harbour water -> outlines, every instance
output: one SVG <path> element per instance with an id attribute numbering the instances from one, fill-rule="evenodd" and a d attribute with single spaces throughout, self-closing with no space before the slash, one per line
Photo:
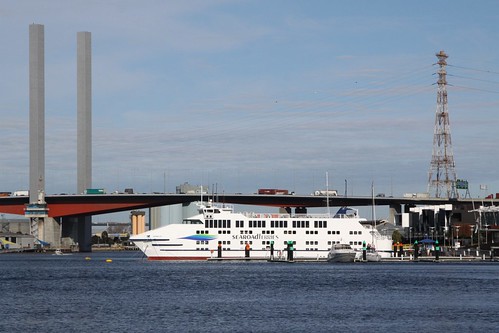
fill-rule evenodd
<path id="1" fill-rule="evenodd" d="M 0 255 L 0 294 L 2 298 L 0 325 L 2 331 L 9 332 L 297 332 L 491 332 L 499 328 L 499 263 L 362 263 L 340 264 L 315 263 L 219 262 L 160 262 L 148 261 L 138 252 L 101 252 L 60 256 L 48 254 L 14 254 Z"/>

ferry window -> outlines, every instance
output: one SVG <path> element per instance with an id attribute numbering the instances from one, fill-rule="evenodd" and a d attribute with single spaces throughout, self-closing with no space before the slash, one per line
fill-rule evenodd
<path id="1" fill-rule="evenodd" d="M 244 221 L 240 221 L 240 227 L 243 228 L 244 226 Z"/>
<path id="2" fill-rule="evenodd" d="M 296 228 L 297 222 L 298 221 L 293 221 L 292 226 L 294 228 Z"/>
<path id="3" fill-rule="evenodd" d="M 327 228 L 327 221 L 324 221 L 323 223 L 323 227 L 326 228 Z"/>
<path id="4" fill-rule="evenodd" d="M 284 227 L 287 228 L 288 226 L 288 221 L 284 221 Z"/>
<path id="5" fill-rule="evenodd" d="M 318 221 L 314 221 L 314 228 L 318 228 Z"/>
<path id="6" fill-rule="evenodd" d="M 284 230 L 284 234 L 287 234 L 287 230 Z"/>
<path id="7" fill-rule="evenodd" d="M 296 230 L 291 233 L 296 234 Z"/>
<path id="8" fill-rule="evenodd" d="M 266 221 L 262 221 L 262 227 L 265 228 L 266 226 Z"/>
<path id="9" fill-rule="evenodd" d="M 351 241 L 348 243 L 351 245 L 353 245 L 353 242 Z"/>
<path id="10" fill-rule="evenodd" d="M 227 227 L 226 224 L 226 220 L 222 220 L 222 228 L 226 228 Z"/>
<path id="11" fill-rule="evenodd" d="M 339 235 L 340 233 L 340 231 L 335 231 L 337 232 L 335 233 Z"/>
<path id="12" fill-rule="evenodd" d="M 306 245 L 309 245 L 309 241 L 306 241 Z"/>
<path id="13" fill-rule="evenodd" d="M 258 224 L 258 228 L 261 228 L 262 226 L 262 221 L 259 220 L 257 226 Z"/>
<path id="14" fill-rule="evenodd" d="M 249 234 L 252 234 L 252 230 L 251 231 L 250 229 Z"/>
<path id="15" fill-rule="evenodd" d="M 274 222 L 275 221 L 271 220 L 271 226 L 270 224 L 271 228 L 274 228 Z"/>
<path id="16" fill-rule="evenodd" d="M 218 230 L 218 234 L 222 234 L 222 231 L 220 230 Z"/>
<path id="17" fill-rule="evenodd" d="M 253 226 L 253 222 L 251 219 L 249 222 L 249 227 L 251 228 Z"/>
<path id="18" fill-rule="evenodd" d="M 353 231 L 350 231 L 349 234 L 352 235 L 353 233 Z"/>
<path id="19" fill-rule="evenodd" d="M 361 235 L 362 233 L 362 231 L 359 231 L 358 234 Z"/>
<path id="20" fill-rule="evenodd" d="M 309 222 L 311 221 L 305 221 L 305 225 L 307 225 L 304 227 L 309 228 L 310 223 Z"/>
<path id="21" fill-rule="evenodd" d="M 227 220 L 227 228 L 231 228 L 231 220 Z"/>

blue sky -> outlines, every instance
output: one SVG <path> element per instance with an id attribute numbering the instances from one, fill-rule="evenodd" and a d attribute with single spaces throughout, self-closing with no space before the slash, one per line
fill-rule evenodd
<path id="1" fill-rule="evenodd" d="M 76 189 L 76 32 L 92 32 L 93 186 L 112 191 L 131 187 L 140 192 L 175 192 L 175 186 L 183 183 L 217 185 L 218 191 L 252 193 L 259 188 L 283 188 L 306 195 L 324 186 L 327 171 L 330 186 L 342 193 L 347 179 L 349 195 L 370 195 L 372 181 L 377 191 L 396 196 L 409 192 L 426 192 L 432 150 L 436 102 L 436 53 L 443 49 L 448 55 L 449 109 L 454 156 L 458 178 L 469 179 L 472 196 L 484 196 L 478 185 L 486 184 L 490 193 L 499 192 L 498 168 L 499 160 L 496 145 L 499 98 L 499 3 L 494 1 L 95 1 L 1 1 L 0 6 L 0 74 L 0 190 L 13 191 L 28 188 L 28 28 L 32 22 L 45 25 L 46 133 L 46 193 L 74 193 Z"/>

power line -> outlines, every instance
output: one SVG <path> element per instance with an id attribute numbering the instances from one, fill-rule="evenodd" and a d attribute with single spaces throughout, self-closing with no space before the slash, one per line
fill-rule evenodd
<path id="1" fill-rule="evenodd" d="M 468 70 L 474 71 L 487 73 L 494 74 L 499 74 L 499 72 L 495 71 L 479 69 L 468 67 L 453 65 L 448 64 L 447 66 L 452 67 Z"/>
<path id="2" fill-rule="evenodd" d="M 490 93 L 499 94 L 499 91 L 497 91 L 482 89 L 477 88 L 462 86 L 458 85 L 448 84 L 448 86 L 450 86 L 465 89 L 469 90 L 480 91 Z"/>
<path id="3" fill-rule="evenodd" d="M 449 76 L 465 79 L 473 80 L 483 82 L 490 83 L 499 84 L 499 81 L 495 81 L 491 80 L 481 79 L 469 77 L 459 75 L 451 74 L 446 74 Z"/>

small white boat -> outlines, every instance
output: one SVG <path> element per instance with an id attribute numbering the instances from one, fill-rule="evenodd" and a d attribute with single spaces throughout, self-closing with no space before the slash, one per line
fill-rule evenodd
<path id="1" fill-rule="evenodd" d="M 345 244 L 339 243 L 341 244 L 333 244 L 328 254 L 328 262 L 354 262 L 356 257 L 357 253 L 349 244 Z"/>
<path id="2" fill-rule="evenodd" d="M 377 262 L 381 261 L 381 256 L 375 249 L 371 248 L 366 251 L 366 261 L 371 262 Z"/>
<path id="3" fill-rule="evenodd" d="M 68 253 L 64 253 L 61 249 L 56 249 L 53 254 L 53 255 L 57 255 L 61 256 L 66 255 L 72 255 Z"/>

